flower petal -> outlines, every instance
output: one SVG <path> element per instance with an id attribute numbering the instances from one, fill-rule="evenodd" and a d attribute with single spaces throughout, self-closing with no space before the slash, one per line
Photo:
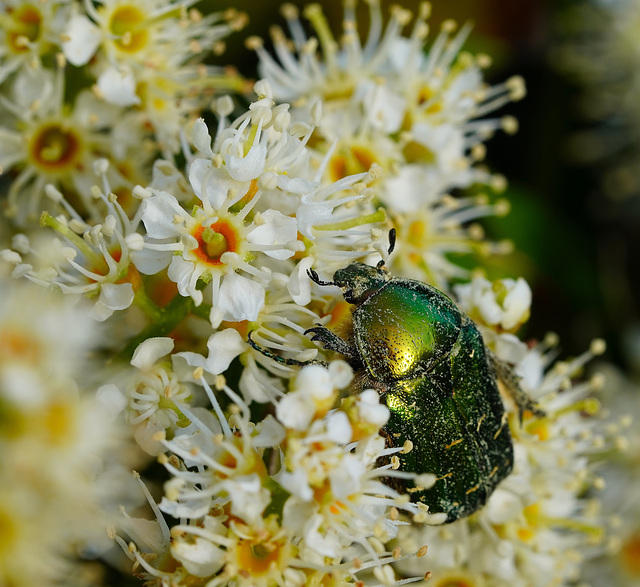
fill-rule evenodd
<path id="1" fill-rule="evenodd" d="M 209 355 L 206 360 L 201 354 L 192 352 L 180 352 L 175 355 L 183 357 L 191 367 L 201 367 L 206 371 L 215 375 L 222 373 L 228 368 L 233 359 L 243 352 L 247 348 L 247 344 L 237 331 L 231 327 L 227 329 L 217 332 L 210 336 L 207 344 L 209 351 Z"/>
<path id="2" fill-rule="evenodd" d="M 123 70 L 121 71 L 115 68 L 109 67 L 98 77 L 97 86 L 101 94 L 107 102 L 121 106 L 131 106 L 141 104 L 141 100 L 136 93 L 136 81 L 131 71 Z"/>
<path id="3" fill-rule="evenodd" d="M 189 169 L 189 181 L 196 196 L 202 201 L 208 201 L 211 206 L 214 210 L 218 210 L 224 206 L 228 196 L 235 193 L 234 201 L 242 197 L 249 189 L 249 183 L 240 183 L 231 177 L 225 168 L 214 168 L 209 159 L 198 158 L 193 161 Z"/>
<path id="4" fill-rule="evenodd" d="M 157 192 L 151 197 L 143 200 L 140 205 L 140 217 L 145 226 L 146 232 L 151 238 L 158 239 L 162 239 L 176 237 L 179 233 L 176 227 L 174 220 L 176 216 L 187 218 L 188 215 L 175 198 L 170 194 L 166 192 Z"/>
<path id="5" fill-rule="evenodd" d="M 208 127 L 203 119 L 199 118 L 194 124 L 192 134 L 192 141 L 197 150 L 207 157 L 211 157 L 213 154 L 211 147 L 211 138 Z"/>
<path id="6" fill-rule="evenodd" d="M 281 244 L 285 245 L 288 243 L 295 242 L 297 238 L 297 223 L 296 219 L 285 215 L 276 210 L 270 209 L 259 215 L 264 222 L 255 227 L 247 236 L 247 240 L 252 243 L 260 245 L 274 245 Z M 282 249 L 268 250 L 263 251 L 266 255 L 279 260 L 284 260 L 289 258 L 293 255 L 295 251 L 289 248 L 283 247 Z"/>
<path id="7" fill-rule="evenodd" d="M 84 15 L 77 14 L 71 17 L 62 36 L 64 40 L 62 44 L 63 53 L 67 61 L 75 66 L 80 66 L 85 65 L 89 61 L 96 51 L 102 40 L 99 28 L 88 18 Z"/>
<path id="8" fill-rule="evenodd" d="M 194 264 L 187 261 L 180 256 L 174 256 L 168 270 L 168 277 L 177 284 L 180 294 L 186 297 L 191 297 L 194 301 L 196 305 L 200 305 L 203 300 L 203 293 L 195 287 L 195 282 L 192 278 L 195 270 Z"/>
<path id="9" fill-rule="evenodd" d="M 311 267 L 314 261 L 313 257 L 304 257 L 298 264 L 290 275 L 287 286 L 288 291 L 295 303 L 302 306 L 306 306 L 311 300 L 311 282 L 307 272 Z"/>
<path id="10" fill-rule="evenodd" d="M 162 357 L 170 353 L 174 347 L 174 340 L 168 337 L 154 337 L 146 340 L 139 345 L 135 350 L 130 364 L 142 370 L 148 370 Z"/>
<path id="11" fill-rule="evenodd" d="M 255 281 L 241 276 L 236 273 L 231 273 L 224 278 L 220 287 L 218 304 L 223 313 L 223 319 L 231 321 L 241 321 L 246 320 L 253 321 L 257 319 L 260 311 L 264 305 L 265 299 L 265 291 L 264 287 Z"/>
<path id="12" fill-rule="evenodd" d="M 107 283 L 102 285 L 98 300 L 93 307 L 91 311 L 91 316 L 98 321 L 103 321 L 110 317 L 115 310 L 122 310 L 128 308 L 133 301 L 134 297 L 133 288 L 131 283 L 114 284 Z"/>
<path id="13" fill-rule="evenodd" d="M 254 144 L 249 151 L 244 157 L 237 157 L 233 155 L 227 155 L 225 161 L 229 175 L 234 179 L 241 181 L 249 181 L 258 177 L 263 173 L 266 161 L 267 149 L 265 145 L 259 144 Z"/>

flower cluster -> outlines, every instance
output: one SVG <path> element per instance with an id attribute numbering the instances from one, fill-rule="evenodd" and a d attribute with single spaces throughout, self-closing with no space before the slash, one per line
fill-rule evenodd
<path id="1" fill-rule="evenodd" d="M 616 531 L 612 533 L 607 543 L 607 548 L 600 557 L 587 562 L 585 574 L 591 576 L 594 585 L 603 585 L 611 583 L 624 587 L 631 587 L 637 585 L 640 574 L 638 554 L 640 546 L 640 501 L 637 494 L 627 488 L 636 486 L 640 480 L 640 432 L 634 423 L 640 415 L 640 408 L 638 384 L 618 368 L 610 364 L 602 363 L 597 367 L 610 384 L 603 390 L 604 404 L 611 413 L 611 420 L 617 424 L 618 428 L 625 430 L 625 435 L 619 441 L 619 450 L 600 462 L 600 471 L 606 482 L 601 498 L 603 511 L 610 515 Z"/>
<path id="2" fill-rule="evenodd" d="M 107 548 L 89 530 L 102 527 L 124 562 L 110 551 L 105 560 L 155 586 L 398 585 L 432 579 L 439 585 L 565 585 L 578 578 L 582 559 L 602 551 L 608 522 L 593 495 L 602 484 L 590 460 L 616 444 L 618 431 L 604 426 L 593 395 L 601 379 L 573 384 L 573 375 L 604 346 L 595 341 L 589 353 L 565 363 L 556 362 L 555 342 L 525 343 L 515 333 L 530 316 L 531 292 L 523 279 L 469 280 L 468 257 L 504 251 L 509 245 L 488 241 L 476 219 L 506 213 L 508 204 L 489 193 L 503 190 L 506 180 L 483 165 L 484 143 L 496 130 L 516 131 L 515 120 L 491 113 L 525 94 L 520 77 L 489 86 L 482 76 L 490 58 L 461 51 L 470 28 L 447 21 L 428 44 L 428 5 L 422 4 L 409 32 L 410 12 L 395 7 L 385 29 L 378 1 L 369 0 L 370 34 L 361 42 L 352 1 L 345 2 L 344 35 L 338 43 L 318 5 L 304 10 L 316 36 L 308 37 L 295 7 L 283 7 L 291 38 L 273 28 L 275 58 L 256 37 L 247 42 L 257 51 L 262 79 L 249 87 L 237 74 L 205 65 L 205 50 L 221 51 L 221 39 L 245 21 L 236 11 L 203 16 L 191 1 L 7 3 L 0 56 L 0 165 L 11 180 L 3 197 L 7 214 L 1 241 L 2 280 L 41 288 L 41 302 L 21 293 L 3 295 L 1 376 L 0 443 L 11 464 L 0 492 L 0 556 L 9 584 L 56 580 L 72 547 L 87 543 L 86 555 L 101 556 Z M 362 273 L 349 290 L 338 276 L 354 262 L 389 281 L 393 275 L 429 283 L 453 296 L 449 311 L 465 325 L 472 319 L 483 335 L 482 381 L 463 382 L 482 398 L 488 377 L 504 388 L 497 434 L 509 428 L 515 455 L 512 472 L 469 518 L 453 519 L 413 497 L 436 486 L 434 470 L 405 470 L 402 464 L 441 438 L 443 451 L 462 442 L 428 425 L 400 443 L 388 391 L 396 381 L 378 377 L 369 356 L 355 356 L 351 301 L 368 299 Z M 122 442 L 132 437 L 137 482 L 122 495 L 113 486 L 121 467 L 112 456 L 111 433 Z M 376 352 L 386 363 L 405 360 L 391 342 Z M 460 426 L 472 441 L 487 414 Z M 39 525 L 19 524 L 26 504 L 35 509 Z M 433 359 L 443 365 L 461 353 L 456 345 Z M 145 496 L 154 520 L 132 510 Z M 80 355 L 85 370 L 75 376 L 68 359 Z M 428 383 L 432 364 L 424 360 L 416 373 Z M 90 359 L 83 351 L 89 339 L 96 351 Z M 16 480 L 35 494 L 18 494 Z M 39 565 L 28 565 L 36 547 Z M 69 400 L 75 413 L 61 413 Z"/>
<path id="3" fill-rule="evenodd" d="M 3 25 L 0 34 L 0 86 L 2 94 L 0 113 L 0 166 L 4 173 L 15 173 L 5 205 L 8 214 L 23 224 L 39 216 L 45 185 L 50 184 L 63 188 L 82 203 L 83 213 L 92 209 L 88 192 L 94 181 L 92 162 L 105 157 L 111 161 L 110 179 L 116 190 L 125 192 L 148 177 L 150 167 L 158 152 L 169 154 L 178 152 L 183 125 L 204 108 L 216 89 L 242 88 L 241 78 L 202 63 L 208 53 L 215 50 L 229 33 L 242 27 L 245 17 L 234 11 L 204 16 L 186 2 L 155 0 L 136 2 L 107 0 L 95 8 L 91 2 L 60 2 L 29 3 L 18 0 L 6 3 L 0 8 Z"/>
<path id="4" fill-rule="evenodd" d="M 384 545 L 397 536 L 401 510 L 424 522 L 429 515 L 382 482 L 383 478 L 404 474 L 391 468 L 391 456 L 403 449 L 387 449 L 378 431 L 388 418 L 388 409 L 380 404 L 374 390 L 341 401 L 339 389 L 348 385 L 353 375 L 346 362 L 334 361 L 327 368 L 317 365 L 304 366 L 292 382 L 291 391 L 275 404 L 275 412 L 255 424 L 251 421 L 249 407 L 218 375 L 213 388 L 207 383 L 204 370 L 200 366 L 190 374 L 214 405 L 215 416 L 201 408 L 190 408 L 187 398 L 170 397 L 185 421 L 153 435 L 164 451 L 160 459 L 171 476 L 158 510 L 182 521 L 169 529 L 158 511 L 157 524 L 163 536 L 162 546 L 153 550 L 162 564 L 150 562 L 145 556 L 146 543 L 139 539 L 135 519 L 128 532 L 139 540 L 141 547 L 127 549 L 149 579 L 156 578 L 170 584 L 186 584 L 187 577 L 208 580 L 210 585 L 322 584 L 329 579 L 341 583 L 372 572 L 382 580 L 394 574 L 387 566 L 406 557 L 400 550 L 387 551 Z M 172 345 L 172 340 L 159 338 L 142 343 L 135 361 L 168 351 Z M 129 409 L 138 399 L 138 391 L 129 392 Z M 230 416 L 223 415 L 222 399 Z M 181 352 L 172 357 L 179 364 Z M 379 465 L 381 458 L 390 464 Z M 433 482 L 425 475 L 424 483 Z"/>
<path id="5" fill-rule="evenodd" d="M 500 191 L 505 187 L 504 178 L 478 165 L 486 153 L 484 142 L 500 129 L 514 133 L 518 125 L 513 117 L 486 118 L 485 116 L 512 100 L 520 100 L 525 94 L 523 78 L 515 77 L 491 87 L 483 80 L 482 69 L 491 65 L 490 57 L 460 51 L 471 29 L 467 24 L 456 33 L 456 22 L 445 21 L 434 41 L 427 47 L 429 4 L 423 2 L 408 37 L 401 33 L 411 20 L 411 12 L 395 6 L 392 10 L 389 24 L 383 33 L 381 6 L 377 0 L 368 2 L 370 22 L 369 36 L 364 43 L 360 41 L 353 2 L 346 4 L 341 41 L 336 41 L 318 5 L 309 5 L 304 12 L 318 37 L 307 38 L 295 7 L 286 4 L 282 11 L 293 39 L 292 44 L 278 27 L 272 30 L 277 60 L 264 49 L 261 39 L 250 39 L 249 44 L 258 52 L 262 75 L 271 82 L 275 98 L 301 104 L 320 98 L 325 105 L 325 114 L 313 138 L 314 149 L 330 154 L 325 174 L 330 181 L 367 169 L 375 162 L 388 171 L 376 185 L 376 198 L 386 209 L 400 236 L 394 269 L 446 289 L 449 279 L 467 274 L 447 258 L 450 253 L 490 254 L 505 250 L 505 244 L 483 242 L 481 229 L 469 222 L 487 215 L 507 213 L 508 205 L 503 200 L 491 205 L 486 195 L 454 199 L 448 194 L 453 189 L 473 186 Z"/>
<path id="6" fill-rule="evenodd" d="M 88 313 L 58 295 L 43 296 L 42 291 L 27 284 L 3 282 L 0 288 L 0 448 L 2 455 L 0 474 L 0 581 L 3 585 L 48 584 L 89 584 L 86 577 L 98 579 L 89 567 L 83 568 L 78 559 L 79 555 L 108 551 L 110 545 L 105 534 L 105 525 L 118 523 L 116 506 L 120 503 L 137 504 L 137 494 L 128 495 L 127 472 L 122 458 L 127 434 L 95 390 L 89 371 L 92 362 L 89 351 L 97 342 Z"/>

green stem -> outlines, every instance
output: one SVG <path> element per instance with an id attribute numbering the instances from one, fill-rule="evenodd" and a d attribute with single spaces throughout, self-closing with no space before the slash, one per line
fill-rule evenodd
<path id="1" fill-rule="evenodd" d="M 244 155 L 246 156 L 249 152 L 254 143 L 257 134 L 258 126 L 254 124 L 251 128 L 249 135 L 245 144 L 244 145 Z"/>
<path id="2" fill-rule="evenodd" d="M 165 306 L 155 311 L 156 318 L 138 335 L 131 340 L 119 354 L 118 358 L 124 360 L 129 361 L 138 345 L 150 338 L 157 337 L 166 336 L 171 332 L 190 314 L 195 312 L 195 306 L 191 297 L 184 297 L 178 294 Z"/>
<path id="3" fill-rule="evenodd" d="M 359 216 L 348 220 L 316 226 L 316 230 L 323 231 L 327 231 L 344 230 L 365 224 L 383 222 L 386 218 L 386 213 L 384 209 L 380 208 L 377 212 L 366 215 Z"/>
<path id="4" fill-rule="evenodd" d="M 195 315 L 208 321 L 210 317 L 210 314 L 212 306 L 204 303 L 198 306 L 194 306 L 193 313 Z"/>
<path id="5" fill-rule="evenodd" d="M 40 219 L 40 225 L 44 227 L 47 226 L 53 229 L 75 246 L 92 264 L 98 267 L 104 262 L 103 257 L 95 252 L 86 241 L 67 226 L 56 219 L 46 212 L 43 212 Z"/>
<path id="6" fill-rule="evenodd" d="M 136 290 L 134 300 L 135 305 L 139 307 L 151 321 L 155 322 L 162 319 L 162 308 L 157 305 L 148 295 L 141 284 Z"/>

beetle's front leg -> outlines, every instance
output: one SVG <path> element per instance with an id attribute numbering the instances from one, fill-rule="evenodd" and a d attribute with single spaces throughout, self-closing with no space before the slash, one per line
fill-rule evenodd
<path id="1" fill-rule="evenodd" d="M 318 324 L 317 326 L 307 329 L 304 334 L 313 333 L 311 341 L 318 341 L 323 344 L 325 349 L 334 351 L 343 355 L 350 364 L 358 366 L 361 362 L 356 348 L 327 328 Z"/>

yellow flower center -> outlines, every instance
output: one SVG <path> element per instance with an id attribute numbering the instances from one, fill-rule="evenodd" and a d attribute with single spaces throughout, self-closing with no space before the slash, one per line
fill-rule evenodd
<path id="1" fill-rule="evenodd" d="M 268 572 L 272 564 L 277 566 L 280 556 L 280 549 L 277 543 L 270 542 L 262 544 L 256 544 L 251 541 L 246 540 L 241 542 L 238 546 L 238 559 L 240 564 L 240 568 L 247 571 L 250 576 L 260 575 Z"/>
<path id="2" fill-rule="evenodd" d="M 69 443 L 75 428 L 75 421 L 77 417 L 74 406 L 72 404 L 61 402 L 51 404 L 42 412 L 40 423 L 41 429 L 46 438 L 46 442 L 51 445 L 61 446 Z"/>
<path id="3" fill-rule="evenodd" d="M 4 559 L 9 559 L 9 556 L 14 554 L 14 549 L 18 539 L 19 533 L 19 525 L 15 515 L 7 508 L 2 508 L 0 511 L 0 561 Z"/>
<path id="4" fill-rule="evenodd" d="M 149 38 L 148 25 L 146 15 L 133 5 L 122 5 L 114 10 L 109 21 L 109 31 L 116 37 L 115 44 L 121 51 L 129 53 L 135 53 L 143 49 L 147 43 Z"/>
<path id="5" fill-rule="evenodd" d="M 372 165 L 377 162 L 376 158 L 372 151 L 366 147 L 358 145 L 351 145 L 344 149 L 331 159 L 329 167 L 331 181 L 336 181 L 349 175 L 362 173 L 369 171 Z"/>
<path id="6" fill-rule="evenodd" d="M 30 4 L 26 4 L 11 12 L 11 18 L 12 22 L 7 27 L 7 34 L 6 39 L 10 50 L 15 53 L 22 53 L 28 51 L 27 41 L 32 43 L 37 41 L 41 35 L 42 15 L 37 8 Z"/>
<path id="7" fill-rule="evenodd" d="M 82 149 L 82 139 L 74 130 L 59 122 L 50 122 L 41 126 L 35 133 L 31 141 L 29 151 L 30 157 L 34 165 L 47 172 L 68 172 L 79 162 Z"/>
<path id="8" fill-rule="evenodd" d="M 454 575 L 456 576 L 451 575 L 447 576 L 444 576 L 439 579 L 433 587 L 474 587 L 474 582 L 468 578 L 462 576 Z"/>
<path id="9" fill-rule="evenodd" d="M 237 566 L 239 575 L 244 578 L 253 578 L 273 574 L 274 580 L 286 564 L 287 560 L 291 554 L 291 547 L 285 535 L 278 532 L 277 526 L 268 520 L 266 528 L 256 530 L 250 534 L 243 532 L 243 537 L 239 539 L 235 548 Z M 273 584 L 280 584 L 280 581 L 274 581 Z"/>

